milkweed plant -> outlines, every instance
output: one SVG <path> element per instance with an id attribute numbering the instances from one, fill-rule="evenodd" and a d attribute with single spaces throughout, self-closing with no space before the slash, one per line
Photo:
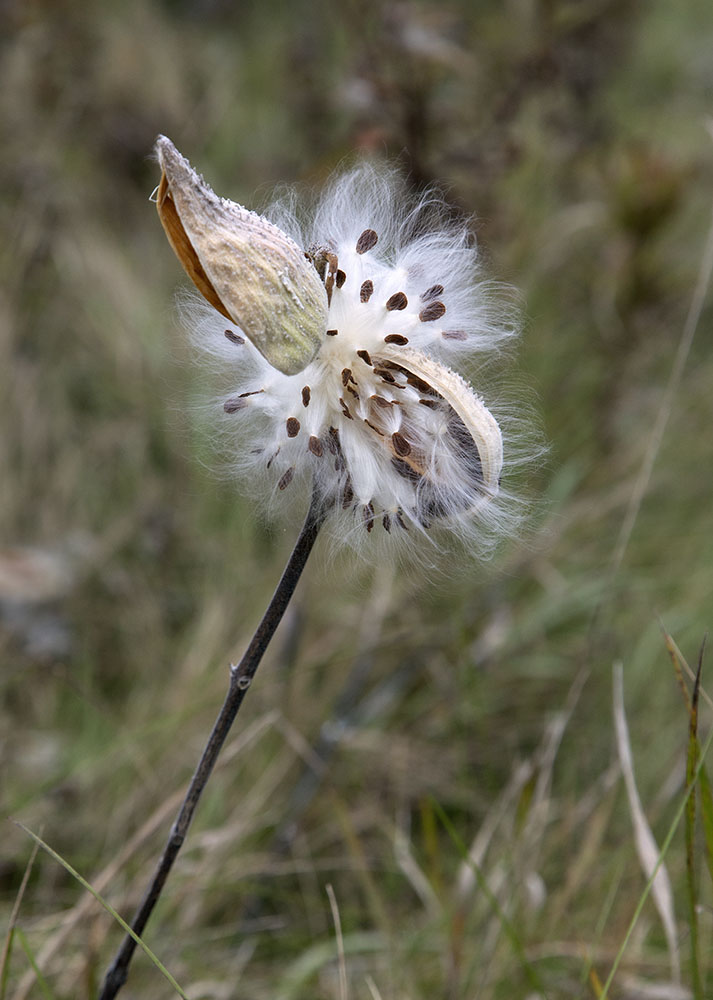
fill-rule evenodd
<path id="1" fill-rule="evenodd" d="M 507 409 L 488 393 L 487 358 L 516 332 L 514 313 L 496 286 L 482 279 L 467 224 L 457 221 L 435 193 L 408 197 L 395 173 L 364 165 L 334 178 L 314 206 L 307 222 L 294 195 L 281 198 L 262 216 L 215 194 L 166 136 L 159 136 L 155 149 L 162 174 L 154 198 L 168 241 L 203 299 L 186 303 L 183 317 L 200 352 L 229 383 L 229 390 L 215 404 L 236 473 L 272 513 L 309 491 L 311 498 L 305 523 L 275 594 L 240 664 L 231 667 L 229 690 L 151 882 L 102 985 L 101 1000 L 113 998 L 126 980 L 133 952 L 182 843 L 204 785 L 321 528 L 356 552 L 401 554 L 416 547 L 440 553 L 448 535 L 482 556 L 515 523 L 515 503 L 502 486 L 503 470 L 518 462 Z"/>

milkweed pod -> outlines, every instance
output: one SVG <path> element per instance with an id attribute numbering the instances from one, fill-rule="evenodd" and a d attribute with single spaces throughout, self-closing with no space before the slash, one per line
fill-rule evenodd
<path id="1" fill-rule="evenodd" d="M 156 150 L 162 173 L 156 197 L 158 213 L 168 239 L 186 272 L 203 296 L 225 317 L 237 324 L 272 366 L 287 375 L 299 373 L 311 362 L 325 337 L 328 307 L 327 292 L 315 268 L 295 242 L 277 227 L 262 217 L 229 200 L 218 197 L 165 136 L 158 136 Z"/>
<path id="2" fill-rule="evenodd" d="M 381 366 L 421 394 L 419 402 L 438 409 L 445 419 L 439 430 L 439 444 L 433 441 L 428 448 L 409 447 L 408 440 L 418 441 L 420 435 L 414 421 L 413 407 L 401 407 L 403 433 L 387 442 L 395 455 L 397 471 L 418 484 L 420 505 L 440 514 L 455 510 L 463 503 L 474 509 L 498 494 L 503 463 L 503 448 L 502 435 L 497 421 L 463 378 L 434 359 L 410 348 L 399 348 L 374 357 L 374 364 L 380 372 Z M 448 485 L 448 478 L 439 476 L 439 463 L 443 463 L 446 452 L 456 457 L 457 483 Z"/>

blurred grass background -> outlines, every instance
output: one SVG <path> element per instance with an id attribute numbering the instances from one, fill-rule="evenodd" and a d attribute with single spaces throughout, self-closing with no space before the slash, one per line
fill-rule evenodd
<path id="1" fill-rule="evenodd" d="M 318 186 L 346 155 L 398 159 L 415 185 L 436 180 L 459 209 L 473 214 L 491 273 L 522 288 L 526 325 L 511 381 L 536 392 L 550 452 L 529 485 L 539 510 L 526 542 L 509 542 L 493 563 L 447 578 L 315 558 L 254 686 L 146 937 L 149 944 L 194 999 L 339 997 L 335 934 L 325 887 L 331 883 L 340 912 L 352 998 L 598 997 L 644 887 L 615 750 L 611 664 L 623 662 L 626 705 L 640 797 L 660 844 L 683 796 L 688 719 L 662 639 L 659 619 L 693 662 L 713 608 L 711 305 L 704 309 L 651 480 L 621 564 L 612 576 L 613 555 L 693 294 L 711 216 L 713 147 L 705 126 L 713 95 L 713 8 L 707 0 L 542 0 L 256 4 L 208 0 L 135 0 L 78 4 L 65 0 L 5 0 L 0 7 L 0 353 L 0 695 L 2 811 L 38 831 L 127 916 L 137 902 L 226 687 L 228 661 L 238 657 L 277 580 L 296 530 L 265 526 L 236 490 L 211 473 L 210 433 L 191 406 L 198 389 L 172 303 L 182 277 L 148 198 L 159 177 L 149 154 L 157 132 L 166 132 L 220 193 L 251 205 L 263 201 L 274 183 L 301 181 Z M 90 998 L 121 936 L 115 924 L 53 860 L 39 854 L 22 900 L 2 996 Z M 682 963 L 682 985 L 675 985 L 661 921 L 648 900 L 613 983 L 612 998 L 693 996 L 683 830 L 668 853 Z M 32 849 L 25 833 L 3 820 L 0 890 L 9 915 Z M 701 843 L 697 858 L 702 996 L 713 996 L 713 899 Z M 168 998 L 172 989 L 140 955 L 122 996 Z M 489 894 L 463 861 L 461 844 L 474 848 Z"/>

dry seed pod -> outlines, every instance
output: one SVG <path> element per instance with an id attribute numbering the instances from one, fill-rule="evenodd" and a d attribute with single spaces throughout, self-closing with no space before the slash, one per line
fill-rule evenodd
<path id="1" fill-rule="evenodd" d="M 481 481 L 483 492 L 479 501 L 497 495 L 503 462 L 503 447 L 502 436 L 498 423 L 482 401 L 460 375 L 421 352 L 401 347 L 398 351 L 385 352 L 373 363 L 386 365 L 388 370 L 401 373 L 406 384 L 423 391 L 426 403 L 432 403 L 447 407 L 456 416 L 449 421 L 449 436 L 455 435 L 460 449 L 472 456 L 471 469 L 477 468 L 477 478 Z M 420 475 L 428 476 L 409 455 L 407 462 Z M 404 455 L 398 452 L 398 457 L 404 459 Z"/>
<path id="2" fill-rule="evenodd" d="M 229 200 L 218 197 L 165 136 L 158 136 L 156 149 L 162 173 L 157 195 L 158 214 L 170 243 L 188 275 L 205 298 L 224 316 L 238 325 L 272 366 L 288 376 L 302 371 L 314 357 L 326 334 L 328 305 L 326 290 L 315 269 L 295 242 L 277 227 L 258 215 Z"/>

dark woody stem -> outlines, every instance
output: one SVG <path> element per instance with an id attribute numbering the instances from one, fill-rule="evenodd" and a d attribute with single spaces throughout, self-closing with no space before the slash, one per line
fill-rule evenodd
<path id="1" fill-rule="evenodd" d="M 323 502 L 314 490 L 310 507 L 300 534 L 268 607 L 243 657 L 237 666 L 231 665 L 229 689 L 169 835 L 166 845 L 142 900 L 131 922 L 131 928 L 137 936 L 141 935 L 158 900 L 168 875 L 183 843 L 196 807 L 223 745 L 267 647 L 287 608 L 327 513 Z M 126 982 L 128 971 L 136 946 L 134 938 L 127 934 L 106 974 L 98 1000 L 112 1000 Z"/>

